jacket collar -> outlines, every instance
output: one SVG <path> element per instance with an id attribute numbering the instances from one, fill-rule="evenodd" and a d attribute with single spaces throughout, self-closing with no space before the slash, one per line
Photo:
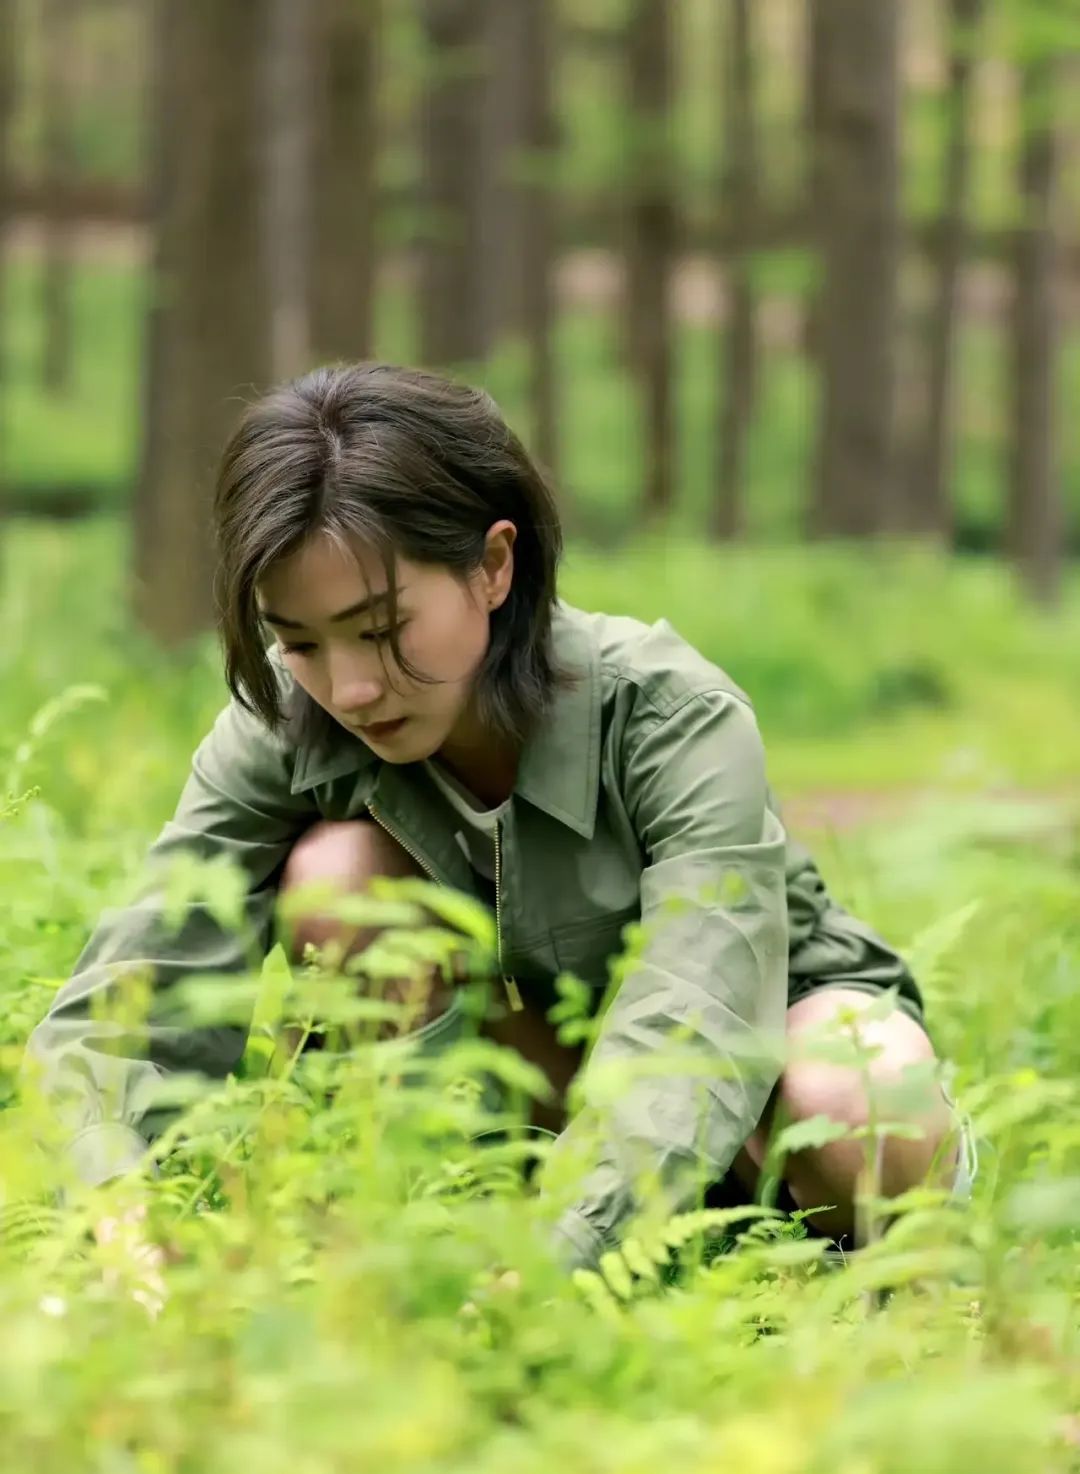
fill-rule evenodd
<path id="1" fill-rule="evenodd" d="M 553 620 L 553 650 L 558 665 L 568 670 L 575 679 L 572 686 L 557 690 L 545 718 L 528 740 L 521 757 L 515 793 L 585 838 L 591 838 L 595 827 L 599 780 L 601 744 L 601 685 L 599 648 L 586 615 L 560 602 Z"/>
<path id="2" fill-rule="evenodd" d="M 599 781 L 601 741 L 601 687 L 599 650 L 586 614 L 560 602 L 553 618 L 552 635 L 555 660 L 575 678 L 572 685 L 557 690 L 546 715 L 527 742 L 520 761 L 515 794 L 585 838 L 591 838 L 595 826 Z M 299 744 L 291 790 L 296 793 L 342 776 L 376 769 L 381 760 L 359 739 L 336 727 Z"/>
<path id="3" fill-rule="evenodd" d="M 374 770 L 379 760 L 374 752 L 357 737 L 353 737 L 337 724 L 327 718 L 325 722 L 321 722 L 316 736 L 299 739 L 291 787 L 293 795 L 345 775 Z"/>

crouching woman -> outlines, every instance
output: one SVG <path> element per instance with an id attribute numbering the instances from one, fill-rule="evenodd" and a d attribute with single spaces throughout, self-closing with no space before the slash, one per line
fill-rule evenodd
<path id="1" fill-rule="evenodd" d="M 767 784 L 763 747 L 747 695 L 669 626 L 575 609 L 557 596 L 561 535 L 553 491 L 486 394 L 419 371 L 366 364 L 317 370 L 251 405 L 223 454 L 216 491 L 217 595 L 230 702 L 197 750 L 176 811 L 150 852 L 157 864 L 185 849 L 237 862 L 247 878 L 248 921 L 268 946 L 277 895 L 316 878 L 362 894 L 377 876 L 422 875 L 487 902 L 497 921 L 500 986 L 486 1031 L 540 1065 L 553 1084 L 553 1102 L 536 1118 L 571 1147 L 585 1120 L 600 1131 L 600 1153 L 557 1225 L 557 1249 L 566 1264 L 588 1264 L 617 1239 L 638 1206 L 641 1181 L 657 1183 L 674 1210 L 710 1181 L 744 1197 L 755 1189 L 773 1124 L 822 1114 L 852 1129 L 867 1123 L 873 1090 L 934 1059 L 918 990 L 898 955 L 831 900 L 811 859 L 787 837 Z M 146 968 L 163 991 L 188 974 L 246 969 L 247 951 L 198 903 L 177 933 L 166 934 L 157 907 L 145 901 L 102 922 L 28 1047 L 65 1119 L 78 1172 L 94 1183 L 136 1165 L 154 1128 L 144 1103 L 160 1074 L 183 1067 L 221 1078 L 242 1056 L 244 1029 L 179 1029 L 151 1020 L 135 1037 L 95 1018 L 94 1001 L 133 965 Z M 642 923 L 643 948 L 603 1012 L 584 1083 L 623 1062 L 627 1084 L 569 1122 L 562 1101 L 581 1058 L 560 1044 L 547 1017 L 557 974 L 570 970 L 601 993 L 627 923 Z M 831 1204 L 814 1221 L 821 1232 L 851 1239 L 864 1145 L 846 1136 L 787 1159 L 784 1200 L 808 1209 Z M 956 1180 L 960 1131 L 938 1085 L 909 1109 L 921 1132 L 885 1140 L 880 1185 L 889 1197 L 927 1179 Z M 795 1041 L 894 988 L 899 1007 L 865 1025 L 868 1067 L 782 1057 L 781 1040 Z M 456 1006 L 451 984 L 432 987 L 425 1025 Z M 333 936 L 334 924 L 314 915 L 296 932 L 296 946 Z"/>

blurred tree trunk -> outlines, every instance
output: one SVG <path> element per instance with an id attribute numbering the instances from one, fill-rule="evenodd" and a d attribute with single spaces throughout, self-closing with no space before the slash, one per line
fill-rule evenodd
<path id="1" fill-rule="evenodd" d="M 554 270 L 556 247 L 556 187 L 553 171 L 558 139 L 554 110 L 555 16 L 553 0 L 516 0 L 521 14 L 519 49 L 522 60 L 522 145 L 516 189 L 520 202 L 518 243 L 521 267 L 517 275 L 521 319 L 529 349 L 533 447 L 543 466 L 557 479 L 559 455 L 556 406 L 554 336 L 556 312 Z"/>
<path id="2" fill-rule="evenodd" d="M 673 44 L 671 11 L 666 0 L 631 0 L 626 34 L 630 148 L 626 228 L 626 323 L 630 363 L 641 387 L 646 437 L 643 506 L 647 517 L 665 513 L 674 501 L 675 473 L 673 313 L 671 274 L 677 243 L 677 212 L 672 139 Z"/>
<path id="3" fill-rule="evenodd" d="M 1056 59 L 1043 58 L 1025 63 L 1021 76 L 1023 136 L 1019 164 L 1019 190 L 1024 214 L 1015 238 L 1012 338 L 1012 446 L 1009 495 L 1009 547 L 1028 592 L 1041 603 L 1052 603 L 1059 592 L 1063 551 L 1064 515 L 1058 465 L 1057 380 L 1057 248 L 1054 219 L 1057 172 L 1057 143 L 1054 132 Z"/>
<path id="4" fill-rule="evenodd" d="M 424 210 L 420 278 L 420 335 L 422 360 L 431 367 L 482 361 L 485 354 L 489 321 L 485 305 L 484 259 L 482 235 L 488 154 L 483 137 L 490 32 L 487 0 L 422 0 L 422 15 L 428 50 L 426 87 L 422 111 L 423 197 Z"/>
<path id="5" fill-rule="evenodd" d="M 734 241 L 726 262 L 727 323 L 721 346 L 721 402 L 719 410 L 718 477 L 710 530 L 715 539 L 732 539 L 742 532 L 746 448 L 753 411 L 757 370 L 756 316 L 750 251 L 757 204 L 757 151 L 754 92 L 754 62 L 751 9 L 752 0 L 727 0 L 727 31 L 724 47 L 725 76 L 722 92 L 724 123 L 724 173 L 721 210 Z"/>
<path id="6" fill-rule="evenodd" d="M 806 147 L 805 215 L 812 223 L 812 230 L 817 231 L 818 221 L 815 203 L 820 197 L 823 174 L 823 152 L 819 142 L 824 129 L 826 73 L 825 61 L 826 29 L 824 18 L 825 0 L 808 0 L 805 13 L 803 118 Z M 821 294 L 817 291 L 809 291 L 804 298 L 801 334 L 803 352 L 816 369 L 820 369 L 820 344 Z M 820 240 L 811 242 L 820 249 Z"/>
<path id="7" fill-rule="evenodd" d="M 7 361 L 8 323 L 6 305 L 8 251 L 13 212 L 11 126 L 15 105 L 17 81 L 17 63 L 16 0 L 0 0 L 0 35 L 9 38 L 8 44 L 0 47 L 0 533 L 3 529 L 6 512 L 8 437 L 4 395 L 7 377 Z"/>
<path id="8" fill-rule="evenodd" d="M 269 0 L 263 74 L 263 111 L 266 181 L 262 192 L 264 215 L 262 231 L 270 312 L 271 376 L 278 381 L 295 376 L 307 366 L 310 353 L 309 283 L 313 266 L 310 224 L 314 200 L 311 187 L 313 83 L 322 87 L 322 77 L 315 78 L 312 67 L 311 6 L 291 0 Z"/>
<path id="9" fill-rule="evenodd" d="M 483 156 L 479 172 L 481 223 L 478 240 L 484 258 L 482 272 L 485 288 L 480 304 L 484 319 L 482 333 L 485 349 L 522 330 L 524 320 L 523 213 L 518 177 L 525 140 L 525 91 L 530 58 L 526 55 L 528 12 L 534 0 L 493 0 L 486 6 L 485 56 L 491 60 L 482 94 L 481 145 Z"/>
<path id="10" fill-rule="evenodd" d="M 312 350 L 320 361 L 364 359 L 373 354 L 376 253 L 375 189 L 378 148 L 376 97 L 379 0 L 317 0 L 314 19 L 314 119 L 312 276 L 310 282 Z"/>
<path id="11" fill-rule="evenodd" d="M 820 329 L 822 409 L 810 530 L 817 535 L 869 536 L 880 530 L 891 510 L 894 477 L 893 432 L 898 279 L 900 243 L 898 136 L 899 89 L 898 0 L 814 0 L 821 67 L 814 208 L 823 272 Z"/>
<path id="12" fill-rule="evenodd" d="M 63 393 L 70 387 L 73 371 L 72 274 L 73 231 L 67 199 L 76 175 L 75 140 L 72 102 L 78 51 L 75 27 L 77 13 L 72 0 L 41 0 L 43 167 L 47 183 L 48 208 L 45 221 L 44 254 L 41 303 L 43 330 L 42 383 L 50 393 Z"/>
<path id="13" fill-rule="evenodd" d="M 264 115 L 261 67 L 267 15 L 262 2 L 227 6 L 218 0 L 158 0 L 154 18 L 157 157 L 153 185 L 156 234 L 143 444 L 134 511 L 134 602 L 140 622 L 163 643 L 177 643 L 212 624 L 210 502 L 217 457 L 241 406 L 264 386 L 270 370 L 269 314 L 262 269 L 260 187 L 265 175 L 262 130 Z"/>
<path id="14" fill-rule="evenodd" d="M 942 181 L 942 208 L 935 251 L 936 291 L 928 327 L 924 420 L 908 489 L 905 522 L 906 530 L 948 541 L 953 527 L 950 485 L 954 431 L 954 364 L 959 323 L 959 285 L 968 242 L 967 212 L 971 163 L 970 120 L 975 34 L 983 9 L 983 0 L 950 0 L 951 28 L 944 167 Z"/>

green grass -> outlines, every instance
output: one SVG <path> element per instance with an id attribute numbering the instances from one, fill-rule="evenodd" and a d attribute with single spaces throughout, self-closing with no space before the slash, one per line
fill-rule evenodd
<path id="1" fill-rule="evenodd" d="M 1074 656 L 1080 607 L 1074 587 L 1060 623 L 1043 625 L 1018 605 L 1000 568 L 790 549 L 718 556 L 675 542 L 604 555 L 571 549 L 565 591 L 578 602 L 654 617 L 662 613 L 743 681 L 759 705 L 775 772 L 791 798 L 805 785 L 935 784 L 934 801 L 821 840 L 820 857 L 832 887 L 914 956 L 939 1049 L 956 1062 L 959 1094 L 987 1141 L 975 1204 L 960 1213 L 916 1197 L 881 1244 L 841 1273 L 827 1273 L 792 1224 L 710 1261 L 692 1234 L 671 1283 L 632 1279 L 624 1263 L 573 1286 L 546 1259 L 540 1202 L 507 1179 L 483 1196 L 463 1176 L 496 1165 L 467 1139 L 480 1121 L 440 1075 L 401 1091 L 386 1061 L 307 1056 L 295 1070 L 251 1047 L 240 1078 L 204 1101 L 149 1199 L 153 1231 L 173 1245 L 167 1308 L 153 1323 L 129 1297 L 133 1282 L 118 1249 L 88 1246 L 82 1231 L 112 1198 L 51 1206 L 61 1158 L 32 1144 L 44 1130 L 31 1101 L 0 1115 L 0 1396 L 6 1467 L 53 1473 L 221 1474 L 245 1466 L 270 1474 L 371 1468 L 413 1474 L 542 1474 L 554 1465 L 585 1474 L 708 1474 L 721 1467 L 771 1474 L 1067 1474 L 1077 1460 L 1057 1434 L 1062 1415 L 1076 1409 L 1076 1213 L 1080 1180 L 1080 929 L 1076 913 L 1077 833 L 1060 807 L 987 805 L 980 792 L 991 775 L 1031 789 L 1070 781 L 1080 692 Z M 0 820 L 0 1089 L 10 1095 L 22 1042 L 102 909 L 130 892 L 146 842 L 172 809 L 194 745 L 224 697 L 212 642 L 166 657 L 134 633 L 124 613 L 124 532 L 104 518 L 75 530 L 31 523 L 8 529 L 0 594 L 0 788 L 37 794 Z M 282 1027 L 267 976 L 257 1040 Z M 655 1223 L 637 1236 L 658 1252 L 677 1232 Z M 530 1080 L 502 1056 L 485 1061 L 525 1090 Z M 497 1288 L 493 1268 L 518 1269 L 520 1286 Z M 330 1104 L 321 1095 L 320 1068 L 338 1084 Z M 882 1309 L 871 1292 L 884 1283 L 897 1291 Z"/>
<path id="2" fill-rule="evenodd" d="M 72 274 L 72 315 L 76 346 L 71 391 L 53 397 L 41 386 L 40 272 L 32 262 L 20 261 L 10 268 L 3 313 L 6 384 L 0 403 L 2 467 L 5 480 L 16 487 L 47 491 L 72 487 L 91 490 L 107 503 L 122 504 L 128 498 L 137 466 L 145 279 L 139 274 L 116 268 L 76 268 Z"/>
<path id="3" fill-rule="evenodd" d="M 819 854 L 832 888 L 914 956 L 939 1049 L 956 1062 L 959 1094 L 987 1142 L 974 1205 L 960 1213 L 916 1197 L 881 1244 L 841 1273 L 827 1273 L 795 1226 L 742 1238 L 733 1251 L 709 1260 L 692 1234 L 669 1284 L 634 1277 L 614 1260 L 601 1277 L 569 1285 L 546 1259 L 541 1205 L 467 1139 L 480 1121 L 440 1075 L 403 1092 L 377 1052 L 351 1062 L 315 1055 L 295 1069 L 251 1046 L 240 1079 L 204 1100 L 149 1198 L 153 1231 L 173 1246 L 167 1307 L 154 1323 L 129 1297 L 133 1282 L 118 1249 L 88 1246 L 82 1231 L 112 1198 L 51 1206 L 61 1160 L 31 1143 L 44 1130 L 30 1100 L 0 1116 L 0 1405 L 7 1467 L 43 1471 L 320 1474 L 367 1467 L 412 1474 L 540 1474 L 555 1465 L 586 1474 L 745 1469 L 758 1474 L 1065 1474 L 1077 1464 L 1058 1427 L 1077 1404 L 1075 1227 L 1080 1166 L 1080 928 L 1076 916 L 1077 831 L 1060 805 L 988 805 L 981 791 L 992 776 L 1029 789 L 1075 781 L 1077 588 L 1055 625 L 1020 609 L 1000 568 L 786 549 L 722 556 L 674 542 L 604 555 L 572 548 L 565 592 L 580 603 L 670 619 L 744 682 L 757 702 L 781 787 L 932 784 L 934 800 L 820 839 Z M 0 1089 L 11 1094 L 22 1041 L 99 914 L 131 891 L 146 842 L 171 810 L 194 745 L 224 697 L 212 642 L 166 657 L 131 630 L 124 612 L 124 533 L 105 518 L 76 530 L 29 524 L 9 528 L 0 597 L 0 788 L 37 794 L 0 820 Z M 267 976 L 256 1041 L 282 1027 Z M 678 1233 L 655 1222 L 637 1237 L 658 1254 Z M 503 1056 L 486 1059 L 524 1090 L 530 1081 Z M 496 1287 L 493 1269 L 518 1269 L 519 1287 Z M 467 1185 L 466 1167 L 494 1185 L 485 1196 Z M 897 1289 L 882 1309 L 871 1292 L 884 1283 Z M 337 1081 L 327 1105 L 318 1070 Z"/>

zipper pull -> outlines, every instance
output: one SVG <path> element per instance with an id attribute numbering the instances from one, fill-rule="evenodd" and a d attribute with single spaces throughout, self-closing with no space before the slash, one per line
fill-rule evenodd
<path id="1" fill-rule="evenodd" d="M 523 1011 L 524 1006 L 516 980 L 512 977 L 504 977 L 503 980 L 511 1010 L 517 1012 Z"/>

